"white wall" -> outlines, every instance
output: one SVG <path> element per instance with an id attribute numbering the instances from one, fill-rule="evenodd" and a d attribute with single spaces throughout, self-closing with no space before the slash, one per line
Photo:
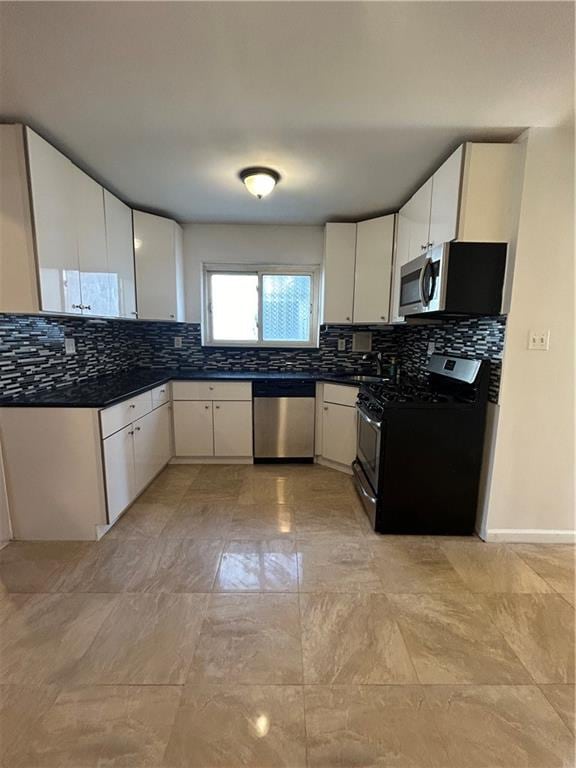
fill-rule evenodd
<path id="1" fill-rule="evenodd" d="M 0 443 L 0 548 L 4 547 L 12 537 L 11 525 L 10 520 L 7 494 L 6 489 L 3 458 L 2 447 Z"/>
<path id="2" fill-rule="evenodd" d="M 570 540 L 574 537 L 575 519 L 574 494 L 575 451 L 574 428 L 575 347 L 574 322 L 574 140 L 573 125 L 555 129 L 531 129 L 527 135 L 524 177 L 510 313 L 508 318 L 496 434 L 494 441 L 492 475 L 481 532 L 488 540 Z M 550 350 L 546 352 L 529 351 L 526 346 L 530 329 L 551 329 Z"/>
<path id="3" fill-rule="evenodd" d="M 294 265 L 320 265 L 323 257 L 323 226 L 252 225 L 186 224 L 184 228 L 184 266 L 187 322 L 200 323 L 201 315 L 201 280 L 203 263 L 281 264 Z"/>

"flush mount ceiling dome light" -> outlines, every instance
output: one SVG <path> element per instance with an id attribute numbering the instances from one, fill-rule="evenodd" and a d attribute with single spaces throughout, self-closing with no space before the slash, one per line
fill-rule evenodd
<path id="1" fill-rule="evenodd" d="M 280 179 L 280 174 L 272 169 L 264 167 L 249 167 L 241 171 L 239 175 L 240 178 L 250 193 L 259 199 L 261 199 L 271 193 Z"/>

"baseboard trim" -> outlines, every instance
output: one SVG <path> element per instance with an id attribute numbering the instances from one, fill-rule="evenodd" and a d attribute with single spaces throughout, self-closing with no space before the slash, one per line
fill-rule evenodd
<path id="1" fill-rule="evenodd" d="M 352 475 L 352 470 L 349 466 L 332 461 L 316 455 L 315 459 L 315 463 L 347 474 Z"/>
<path id="2" fill-rule="evenodd" d="M 170 463 L 171 465 L 186 464 L 225 464 L 229 465 L 236 464 L 253 464 L 253 457 L 176 457 L 171 459 Z"/>
<path id="3" fill-rule="evenodd" d="M 486 542 L 547 543 L 576 543 L 576 531 L 568 530 L 540 529 L 489 529 L 486 531 L 482 531 L 480 535 Z"/>

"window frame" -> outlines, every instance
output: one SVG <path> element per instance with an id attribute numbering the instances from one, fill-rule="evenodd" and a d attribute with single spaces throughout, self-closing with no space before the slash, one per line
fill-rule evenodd
<path id="1" fill-rule="evenodd" d="M 202 322 L 201 326 L 202 346 L 213 347 L 276 348 L 319 348 L 319 342 L 320 266 L 312 266 L 245 264 L 202 264 Z M 308 341 L 267 341 L 262 338 L 263 328 L 263 300 L 262 283 L 264 275 L 279 275 L 292 275 L 307 276 L 311 278 L 310 332 Z M 212 323 L 211 276 L 218 273 L 223 273 L 232 275 L 249 274 L 258 275 L 258 316 L 257 321 L 258 339 L 253 341 L 249 340 L 234 341 L 214 339 Z"/>

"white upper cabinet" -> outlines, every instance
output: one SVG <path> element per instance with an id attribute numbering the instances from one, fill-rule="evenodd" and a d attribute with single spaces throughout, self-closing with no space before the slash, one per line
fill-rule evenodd
<path id="1" fill-rule="evenodd" d="M 103 189 L 99 184 L 72 164 L 72 184 L 74 195 L 76 229 L 77 233 L 78 260 L 80 272 L 80 289 L 83 315 L 115 316 L 113 296 L 115 287 L 107 266 L 107 252 Z"/>
<path id="2" fill-rule="evenodd" d="M 104 202 L 106 229 L 107 263 L 113 287 L 112 297 L 114 306 L 114 315 L 126 318 L 137 318 L 132 215 L 132 210 L 120 200 L 108 191 L 104 189 Z"/>
<path id="3" fill-rule="evenodd" d="M 432 177 L 432 193 L 430 219 L 429 241 L 431 246 L 441 243 L 452 241 L 457 237 L 460 193 L 464 145 L 462 145 L 448 158 Z"/>
<path id="4" fill-rule="evenodd" d="M 514 238 L 517 227 L 518 200 L 521 193 L 520 174 L 522 159 L 522 150 L 519 144 L 487 143 L 465 143 L 462 161 L 462 179 L 456 240 L 472 242 L 509 242 Z"/>
<path id="5" fill-rule="evenodd" d="M 26 129 L 28 149 L 30 184 L 40 288 L 40 308 L 45 311 L 108 317 L 135 317 L 135 285 L 131 209 L 73 164 L 61 153 L 30 129 Z"/>
<path id="6" fill-rule="evenodd" d="M 323 322 L 335 324 L 360 324 L 389 322 L 391 272 L 392 266 L 395 214 L 352 224 L 326 223 L 325 232 L 324 294 Z"/>
<path id="7" fill-rule="evenodd" d="M 404 320 L 403 316 L 398 314 L 400 286 L 401 267 L 410 260 L 410 227 L 409 222 L 404 213 L 402 208 L 397 217 L 397 227 L 395 249 L 393 268 L 393 276 L 391 296 L 391 322 L 400 322 Z"/>
<path id="8" fill-rule="evenodd" d="M 29 156 L 30 180 L 42 309 L 46 311 L 81 314 L 80 272 L 79 267 L 73 166 L 66 157 L 35 133 L 27 129 L 26 133 Z"/>
<path id="9" fill-rule="evenodd" d="M 183 269 L 182 264 L 182 230 L 176 222 L 166 218 L 134 210 L 134 233 L 138 310 L 139 319 L 175 321 L 184 321 Z"/>
<path id="10" fill-rule="evenodd" d="M 352 323 L 353 310 L 356 237 L 356 223 L 328 223 L 325 227 L 324 274 L 324 306 L 323 317 L 325 323 L 338 324 Z"/>
<path id="11" fill-rule="evenodd" d="M 440 167 L 435 173 L 412 197 L 401 210 L 409 222 L 410 236 L 410 259 L 422 255 L 430 246 L 455 240 L 473 242 L 509 242 L 513 234 L 514 214 L 517 204 L 517 191 L 520 150 L 516 144 L 466 143 L 460 146 Z"/>
<path id="12" fill-rule="evenodd" d="M 410 232 L 409 253 L 409 260 L 420 256 L 428 249 L 430 222 L 430 217 L 432 194 L 432 179 L 429 179 L 410 199 L 401 210 L 407 221 Z"/>
<path id="13" fill-rule="evenodd" d="M 357 223 L 353 321 L 360 324 L 389 322 L 390 293 L 395 215 L 388 215 Z"/>

